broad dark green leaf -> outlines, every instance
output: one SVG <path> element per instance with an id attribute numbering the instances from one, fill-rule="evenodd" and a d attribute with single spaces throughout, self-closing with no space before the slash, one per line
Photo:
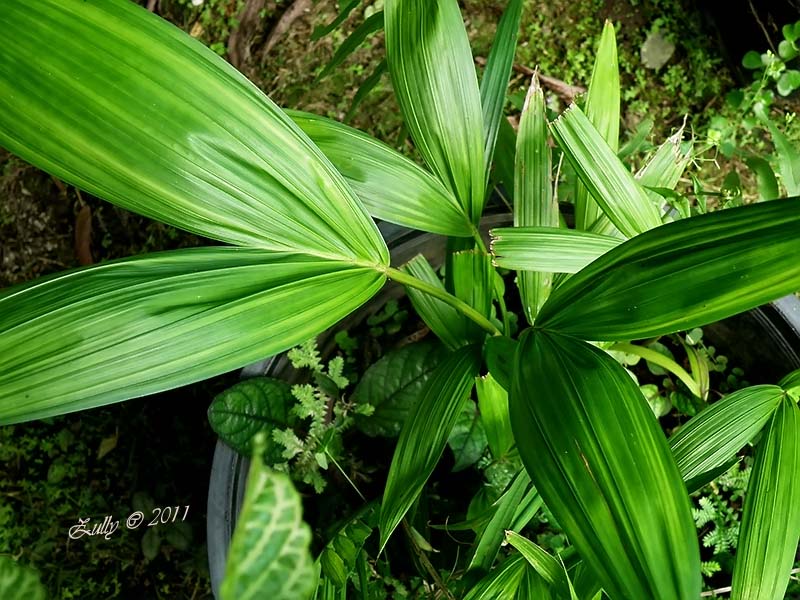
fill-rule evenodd
<path id="1" fill-rule="evenodd" d="M 6 600 L 46 600 L 48 595 L 46 589 L 40 581 L 38 573 L 29 567 L 21 564 L 9 556 L 0 556 L 0 597 Z"/>
<path id="2" fill-rule="evenodd" d="M 691 419 L 672 436 L 669 441 L 675 461 L 684 480 L 688 482 L 696 479 L 709 472 L 714 472 L 735 457 L 737 452 L 753 439 L 768 421 L 784 396 L 784 391 L 779 387 L 772 385 L 757 385 L 737 391 L 716 402 Z"/>
<path id="3" fill-rule="evenodd" d="M 390 351 L 366 370 L 352 394 L 351 401 L 361 404 L 371 404 L 375 409 L 370 416 L 357 416 L 356 424 L 361 431 L 371 436 L 397 437 L 407 416 L 417 399 L 428 378 L 447 354 L 442 345 L 434 341 L 422 341 Z"/>
<path id="4" fill-rule="evenodd" d="M 251 440 L 259 431 L 264 431 L 267 435 L 265 452 L 268 462 L 274 451 L 274 445 L 283 448 L 275 443 L 270 433 L 274 429 L 282 429 L 291 423 L 290 409 L 294 402 L 289 384 L 282 380 L 265 377 L 255 377 L 236 384 L 215 397 L 208 410 L 209 423 L 216 434 L 228 445 L 239 453 L 248 456 L 252 453 Z"/>
<path id="5" fill-rule="evenodd" d="M 510 406 L 511 420 L 520 455 L 539 493 L 585 562 L 597 576 L 608 595 L 615 599 L 685 600 L 698 597 L 701 585 L 699 551 L 687 493 L 661 430 L 638 387 L 626 371 L 604 351 L 574 338 L 536 330 L 523 334 L 515 360 Z"/>
<path id="6" fill-rule="evenodd" d="M 473 236 L 473 227 L 464 211 L 453 196 L 436 178 L 412 161 L 378 140 L 358 130 L 329 119 L 300 111 L 285 111 L 321 150 L 347 180 L 350 186 L 373 217 L 412 228 L 452 236 Z"/>
<path id="7" fill-rule="evenodd" d="M 483 455 L 488 445 L 486 434 L 482 419 L 474 402 L 465 402 L 448 439 L 448 445 L 453 453 L 455 461 L 453 472 L 461 471 L 475 464 Z"/>
<path id="8" fill-rule="evenodd" d="M 495 148 L 494 163 L 492 170 L 491 179 L 494 184 L 502 186 L 502 193 L 508 206 L 512 206 L 510 201 L 513 197 L 514 177 L 514 169 L 516 154 L 516 132 L 506 117 L 500 121 Z"/>
<path id="9" fill-rule="evenodd" d="M 88 268 L 69 271 L 0 292 L 0 422 L 14 422 L 80 410 L 161 391 L 218 375 L 287 349 L 322 332 L 370 298 L 383 284 L 384 276 L 370 269 L 303 255 L 247 248 L 214 247 L 183 250 L 109 262 Z"/>
<path id="10" fill-rule="evenodd" d="M 350 55 L 354 53 L 369 36 L 380 30 L 383 26 L 384 19 L 382 11 L 377 11 L 371 15 L 358 25 L 337 49 L 334 55 L 319 75 L 317 79 L 321 79 L 328 75 L 332 70 L 342 64 Z"/>
<path id="11" fill-rule="evenodd" d="M 509 418 L 508 405 L 508 393 L 492 376 L 490 372 L 484 376 L 476 378 L 476 389 L 478 400 L 478 405 L 490 450 L 495 460 L 502 458 L 510 449 L 514 443 L 513 435 Z M 513 358 L 513 348 L 509 356 Z"/>
<path id="12" fill-rule="evenodd" d="M 388 264 L 388 251 L 368 213 L 329 161 L 274 103 L 220 57 L 188 35 L 134 3 L 126 0 L 5 0 L 0 15 L 0 35 L 6 47 L 0 56 L 0 145 L 55 176 L 132 211 L 217 240 L 281 251 L 298 251 L 322 257 L 371 264 Z"/>
<path id="13" fill-rule="evenodd" d="M 515 169 L 513 214 L 515 228 L 536 227 L 557 229 L 559 225 L 559 209 L 553 193 L 551 153 L 543 92 L 535 74 L 522 111 L 517 139 Z M 518 272 L 517 281 L 525 316 L 529 323 L 533 323 L 539 310 L 549 295 L 553 285 L 552 272 Z"/>
<path id="14" fill-rule="evenodd" d="M 512 69 L 519 31 L 523 4 L 522 0 L 509 0 L 497 28 L 492 46 L 487 58 L 486 65 L 480 84 L 480 91 L 484 128 L 484 160 L 487 179 L 492 162 L 495 145 L 503 114 L 503 110 Z"/>
<path id="15" fill-rule="evenodd" d="M 525 271 L 547 271 L 557 273 L 576 273 L 613 248 L 618 246 L 623 242 L 619 238 L 571 229 L 548 227 L 515 227 L 511 228 L 499 228 L 491 230 L 491 248 L 496 266 L 504 268 Z"/>
<path id="16" fill-rule="evenodd" d="M 616 40 L 613 24 L 606 20 L 600 39 L 584 107 L 586 116 L 613 153 L 617 152 L 619 140 L 620 108 L 620 87 Z M 601 209 L 585 186 L 579 181 L 576 186 L 575 201 L 575 214 L 576 228 L 580 230 L 589 230 L 602 215 Z"/>
<path id="17" fill-rule="evenodd" d="M 501 336 L 492 336 L 485 340 L 483 352 L 486 363 L 490 373 L 499 384 L 507 391 L 511 389 L 513 359 L 517 348 L 517 342 L 509 337 Z"/>
<path id="18" fill-rule="evenodd" d="M 302 519 L 302 502 L 288 475 L 271 470 L 261 462 L 258 439 L 255 453 L 250 465 L 243 504 L 227 557 L 225 576 L 221 586 L 221 600 L 259 600 L 265 598 L 276 600 L 298 600 L 310 597 L 317 585 L 314 562 L 310 554 L 311 530 Z"/>
<path id="19" fill-rule="evenodd" d="M 800 199 L 794 198 L 723 210 L 667 224 L 633 238 L 603 255 L 556 289 L 540 313 L 538 326 L 590 340 L 626 340 L 653 337 L 701 326 L 749 309 L 800 289 L 800 262 L 796 258 L 800 252 Z"/>
<path id="20" fill-rule="evenodd" d="M 781 402 L 764 431 L 756 450 L 756 457 L 746 493 L 733 577 L 731 600 L 780 600 L 784 598 L 791 569 L 794 563 L 800 537 L 800 447 L 800 410 L 794 400 L 785 397 Z"/>
<path id="21" fill-rule="evenodd" d="M 383 496 L 379 524 L 381 549 L 419 495 L 445 449 L 449 436 L 470 393 L 480 365 L 479 352 L 475 346 L 465 346 L 449 355 L 430 376 L 422 390 L 402 429 L 391 463 Z"/>
<path id="22" fill-rule="evenodd" d="M 594 200 L 598 203 L 605 215 L 625 237 L 631 237 L 660 225 L 661 221 L 657 208 L 647 194 L 585 115 L 577 106 L 572 105 L 550 126 L 554 138 Z"/>
<path id="23" fill-rule="evenodd" d="M 406 286 L 406 292 L 416 312 L 443 343 L 450 349 L 456 349 L 471 341 L 478 341 L 484 334 L 454 308 L 441 300 L 412 287 Z M 445 289 L 441 281 L 424 256 L 418 255 L 400 269 L 431 285 Z"/>
<path id="24" fill-rule="evenodd" d="M 374 529 L 377 523 L 377 503 L 373 502 L 366 506 L 346 522 L 326 545 L 319 557 L 322 574 L 332 582 L 338 589 L 345 586 L 348 578 L 355 568 L 365 542 Z"/>
<path id="25" fill-rule="evenodd" d="M 471 588 L 463 600 L 515 600 L 519 598 L 518 591 L 528 570 L 533 570 L 521 554 L 507 559 L 499 566 L 485 576 Z M 526 600 L 530 597 L 522 597 Z"/>
<path id="26" fill-rule="evenodd" d="M 480 221 L 484 200 L 484 130 L 480 96 L 475 69 L 463 20 L 456 0 L 387 0 L 384 4 L 387 60 L 394 90 L 411 137 L 426 162 L 458 200 L 475 225 Z"/>
<path id="27" fill-rule="evenodd" d="M 503 494 L 493 506 L 494 511 L 486 527 L 481 530 L 469 561 L 468 570 L 475 569 L 488 571 L 496 559 L 507 530 L 511 528 L 515 514 L 527 491 L 531 486 L 530 478 L 525 470 L 521 469 Z"/>

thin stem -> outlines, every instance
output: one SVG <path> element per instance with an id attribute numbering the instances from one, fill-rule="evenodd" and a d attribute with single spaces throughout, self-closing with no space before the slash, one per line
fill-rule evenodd
<path id="1" fill-rule="evenodd" d="M 697 382 L 692 378 L 690 374 L 673 360 L 666 356 L 660 353 L 645 347 L 627 343 L 620 342 L 612 345 L 609 349 L 639 356 L 650 362 L 662 367 L 675 375 L 679 380 L 683 382 L 693 395 L 699 398 L 702 397 L 701 391 Z"/>
<path id="2" fill-rule="evenodd" d="M 473 321 L 490 334 L 495 335 L 502 335 L 501 331 L 485 317 L 471 306 L 441 288 L 428 283 L 398 269 L 387 267 L 385 273 L 390 279 L 407 286 L 415 288 L 436 298 L 446 303 L 468 318 Z"/>
<path id="3" fill-rule="evenodd" d="M 419 546 L 406 519 L 403 519 L 402 524 L 404 530 L 418 559 L 423 567 L 449 600 L 455 600 L 455 598 L 423 550 Z"/>
<path id="4" fill-rule="evenodd" d="M 366 502 L 366 499 L 359 489 L 338 463 L 326 447 L 324 452 L 333 463 L 362 500 L 362 501 Z"/>

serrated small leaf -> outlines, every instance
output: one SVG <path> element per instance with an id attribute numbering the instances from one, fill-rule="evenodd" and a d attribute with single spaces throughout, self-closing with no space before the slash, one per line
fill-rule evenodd
<path id="1" fill-rule="evenodd" d="M 352 401 L 361 404 L 370 404 L 376 408 L 370 416 L 357 416 L 356 423 L 359 429 L 370 436 L 397 437 L 409 412 L 416 401 L 428 378 L 448 353 L 437 341 L 421 341 L 388 352 L 366 370 L 351 396 Z"/>
<path id="2" fill-rule="evenodd" d="M 452 470 L 456 472 L 463 470 L 475 464 L 484 453 L 488 445 L 485 429 L 476 405 L 472 402 L 466 402 L 454 426 L 448 439 L 448 444 L 454 455 L 455 463 Z"/>
<path id="3" fill-rule="evenodd" d="M 252 452 L 251 441 L 256 434 L 263 431 L 267 433 L 265 453 L 268 461 L 279 459 L 280 450 L 270 434 L 273 429 L 282 429 L 292 423 L 290 409 L 294 402 L 289 384 L 281 380 L 265 377 L 256 377 L 238 383 L 216 396 L 208 410 L 208 419 L 213 429 L 223 441 L 242 455 L 250 456 Z"/>
<path id="4" fill-rule="evenodd" d="M 143 555 L 148 560 L 154 560 L 158 554 L 161 547 L 161 539 L 158 530 L 154 528 L 148 528 L 145 532 L 141 540 L 141 547 Z"/>
<path id="5" fill-rule="evenodd" d="M 296 600 L 308 598 L 317 584 L 316 569 L 310 553 L 311 530 L 302 519 L 302 502 L 288 475 L 276 472 L 265 466 L 260 456 L 264 435 L 259 434 L 255 444 L 243 504 L 229 550 L 224 578 L 221 587 L 221 600 L 259 600 L 266 597 L 272 600 Z"/>
<path id="6" fill-rule="evenodd" d="M 178 522 L 169 524 L 165 531 L 164 538 L 167 543 L 178 550 L 188 550 L 191 545 L 193 537 L 191 526 L 186 522 Z"/>
<path id="7" fill-rule="evenodd" d="M 48 596 L 47 591 L 41 582 L 38 573 L 33 569 L 19 563 L 9 556 L 0 555 L 0 597 L 4 600 L 45 600 Z"/>
<path id="8" fill-rule="evenodd" d="M 324 548 L 320 556 L 320 561 L 323 574 L 338 588 L 345 586 L 348 578 L 355 568 L 357 560 L 365 542 L 374 529 L 377 521 L 376 504 L 372 503 L 356 513 L 333 537 Z"/>

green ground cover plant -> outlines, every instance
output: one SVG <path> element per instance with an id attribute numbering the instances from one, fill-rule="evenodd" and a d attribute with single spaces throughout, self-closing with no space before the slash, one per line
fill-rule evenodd
<path id="1" fill-rule="evenodd" d="M 291 477 L 264 464 L 265 436 L 257 436 L 241 521 L 233 540 L 222 598 L 334 596 L 354 571 L 362 597 L 368 597 L 368 566 L 358 548 L 374 526 L 380 552 L 399 527 L 424 551 L 426 542 L 406 521 L 476 390 L 480 412 L 497 416 L 486 429 L 487 444 L 500 455 L 514 447 L 523 465 L 498 500 L 472 554 L 472 573 L 489 575 L 460 582 L 463 597 L 545 596 L 632 598 L 693 598 L 700 594 L 702 568 L 687 489 L 714 478 L 741 448 L 761 432 L 748 489 L 732 583 L 734 598 L 781 598 L 796 552 L 800 518 L 794 474 L 800 461 L 795 375 L 774 386 L 749 387 L 702 411 L 667 441 L 638 385 L 605 349 L 643 354 L 628 342 L 688 331 L 795 291 L 800 285 L 796 234 L 800 199 L 780 199 L 677 220 L 663 210 L 689 158 L 679 138 L 665 141 L 635 177 L 618 156 L 619 88 L 613 26 L 605 27 L 586 100 L 548 121 L 542 91 L 534 77 L 516 134 L 507 131 L 503 110 L 522 2 L 509 2 L 479 85 L 462 19 L 456 2 L 385 2 L 386 65 L 407 127 L 427 170 L 359 131 L 314 114 L 281 110 L 213 52 L 140 8 L 121 0 L 29 4 L 13 0 L 0 15 L 0 30 L 11 43 L 0 59 L 0 144 L 66 181 L 127 208 L 224 244 L 130 258 L 58 274 L 0 293 L 0 420 L 9 423 L 63 414 L 153 393 L 223 373 L 299 344 L 327 329 L 372 297 L 389 279 L 404 286 L 414 309 L 446 348 L 403 422 L 376 517 L 367 505 L 334 540 L 319 580 Z M 371 217 L 449 237 L 444 283 L 423 256 L 395 266 Z M 546 505 L 572 545 L 556 558 L 505 525 L 525 518 L 535 502 Z M 514 227 L 494 228 L 487 246 L 478 229 L 493 184 L 502 182 L 513 205 Z M 553 186 L 553 165 L 562 159 L 572 172 L 575 228 L 563 227 Z M 520 319 L 511 318 L 498 268 L 517 272 Z M 702 394 L 699 360 L 689 375 L 665 358 L 646 355 Z M 494 565 L 498 547 L 504 539 L 519 552 Z M 340 368 L 314 370 L 337 384 Z M 301 394 L 309 408 L 320 399 L 313 389 Z"/>

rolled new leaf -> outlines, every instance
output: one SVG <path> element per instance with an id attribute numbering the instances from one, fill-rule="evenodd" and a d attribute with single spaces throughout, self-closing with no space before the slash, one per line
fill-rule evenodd
<path id="1" fill-rule="evenodd" d="M 613 153 L 618 151 L 620 116 L 620 91 L 619 72 L 616 41 L 614 27 L 610 21 L 605 21 L 597 51 L 585 103 L 586 116 Z M 607 221 L 595 199 L 591 196 L 583 182 L 577 181 L 575 193 L 575 214 L 576 228 L 580 230 L 590 230 L 602 216 Z"/>
<path id="2" fill-rule="evenodd" d="M 492 46 L 488 56 L 483 76 L 480 83 L 480 91 L 484 128 L 485 147 L 484 152 L 485 169 L 487 180 L 490 172 L 495 145 L 503 116 L 503 110 L 513 65 L 519 31 L 523 0 L 509 0 L 497 28 Z"/>
<path id="3" fill-rule="evenodd" d="M 474 346 L 466 346 L 454 352 L 432 373 L 404 424 L 392 459 L 382 500 L 379 523 L 380 539 L 380 549 L 384 547 L 390 536 L 419 495 L 445 449 L 449 437 L 464 404 L 470 393 L 480 365 L 480 351 Z"/>
<path id="4" fill-rule="evenodd" d="M 213 239 L 238 244 L 376 264 L 388 264 L 388 251 L 369 215 L 330 162 L 274 103 L 215 53 L 185 33 L 132 2 L 125 0 L 6 0 L 0 12 L 0 36 L 7 47 L 0 56 L 0 145 L 53 175 L 127 209 Z"/>
<path id="5" fill-rule="evenodd" d="M 286 111 L 292 119 L 313 141 L 346 179 L 371 215 L 377 218 L 411 228 L 451 236 L 473 236 L 473 228 L 468 217 L 455 198 L 438 179 L 412 161 L 378 140 L 358 130 L 330 119 L 299 111 Z"/>
<path id="6" fill-rule="evenodd" d="M 640 390 L 624 369 L 604 351 L 574 338 L 535 330 L 523 334 L 515 359 L 510 407 L 512 426 L 520 455 L 537 490 L 589 568 L 595 573 L 609 597 L 615 600 L 631 599 L 680 600 L 699 597 L 701 583 L 699 551 L 687 493 L 661 430 Z"/>
<path id="7" fill-rule="evenodd" d="M 757 385 L 737 391 L 716 402 L 691 419 L 670 438 L 669 443 L 678 468 L 692 492 L 714 478 L 703 476 L 708 473 L 714 473 L 736 456 L 737 452 L 755 437 L 768 421 L 786 394 L 780 387 L 772 385 Z"/>
<path id="8" fill-rule="evenodd" d="M 515 228 L 527 227 L 558 228 L 559 224 L 558 205 L 554 197 L 551 176 L 551 151 L 548 141 L 548 131 L 543 92 L 535 74 L 521 116 L 516 148 L 513 215 Z M 553 283 L 552 272 L 519 272 L 517 280 L 525 316 L 529 323 L 533 323 L 541 307 L 549 296 Z"/>
<path id="9" fill-rule="evenodd" d="M 247 248 L 214 247 L 175 251 L 109 262 L 84 269 L 69 271 L 0 292 L 0 422 L 9 423 L 71 412 L 166 390 L 227 372 L 289 348 L 321 333 L 378 292 L 386 278 L 372 269 L 302 255 Z"/>
<path id="10" fill-rule="evenodd" d="M 735 562 L 731 595 L 731 600 L 780 600 L 784 598 L 800 537 L 800 425 L 800 410 L 796 402 L 784 397 L 767 426 L 757 447 L 755 460 L 746 492 Z"/>
<path id="11" fill-rule="evenodd" d="M 542 309 L 537 326 L 589 340 L 627 340 L 654 337 L 708 324 L 768 302 L 800 288 L 800 261 L 795 260 L 800 250 L 800 197 L 723 210 L 666 224 L 637 236 L 604 254 L 557 288 Z"/>
<path id="12" fill-rule="evenodd" d="M 478 224 L 483 208 L 485 187 L 484 168 L 484 130 L 480 95 L 469 43 L 457 0 L 387 0 L 384 5 L 386 54 L 394 91 L 410 134 L 425 161 L 458 200 L 473 224 Z"/>

